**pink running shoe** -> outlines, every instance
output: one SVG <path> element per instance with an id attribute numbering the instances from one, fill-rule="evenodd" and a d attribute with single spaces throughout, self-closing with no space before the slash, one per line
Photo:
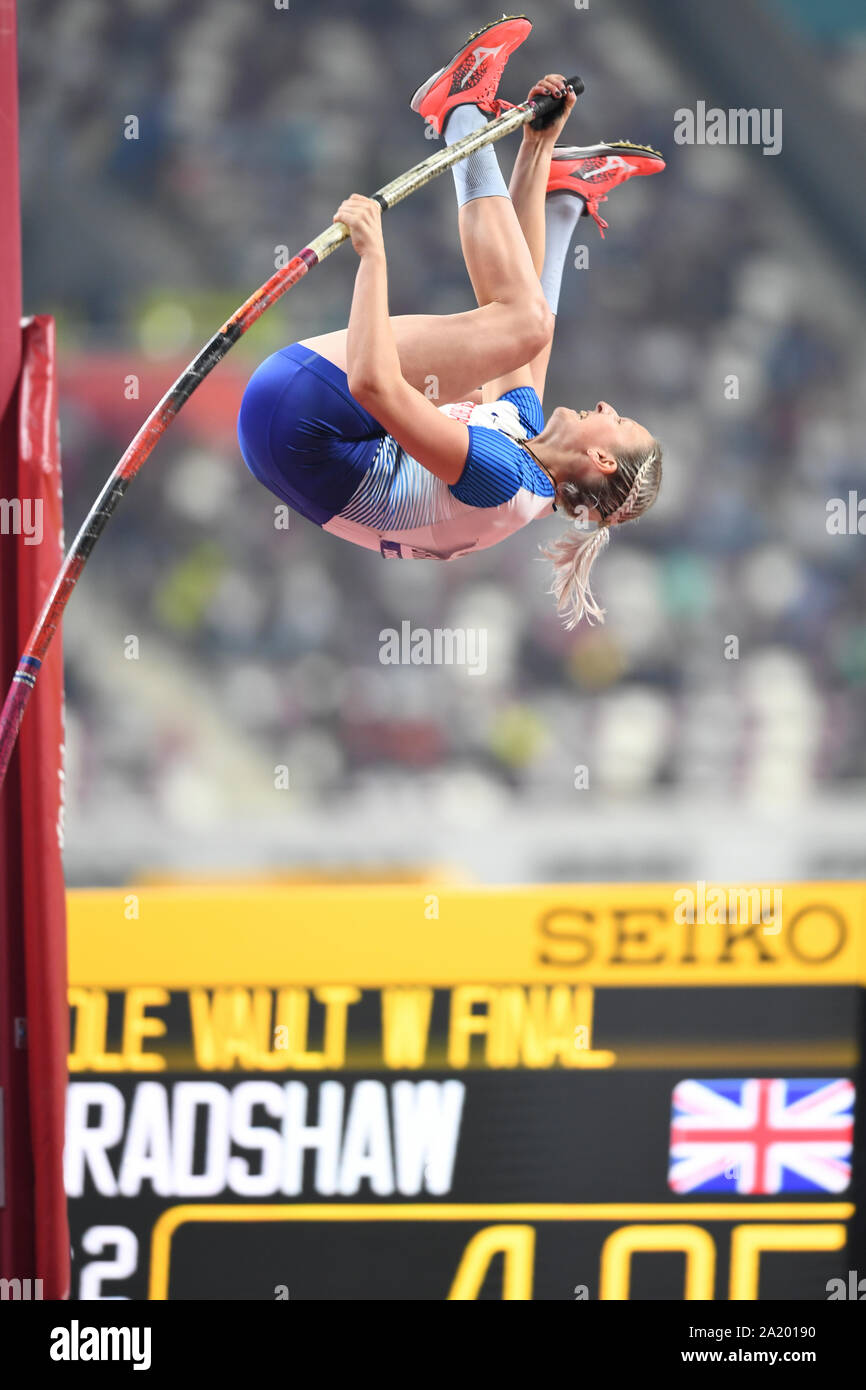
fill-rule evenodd
<path id="1" fill-rule="evenodd" d="M 526 16 L 504 16 L 473 33 L 448 65 L 435 73 L 417 89 L 411 100 L 411 109 L 420 115 L 441 136 L 447 115 L 457 106 L 464 104 L 477 105 L 486 115 L 497 115 L 510 104 L 497 102 L 497 89 L 509 57 L 528 36 L 533 25 Z"/>
<path id="2" fill-rule="evenodd" d="M 665 169 L 665 162 L 660 153 L 648 146 L 638 145 L 628 141 L 602 142 L 588 147 L 555 147 L 551 162 L 547 193 L 565 189 L 577 194 L 586 202 L 586 211 L 596 222 L 603 238 L 608 225 L 598 213 L 598 205 L 607 199 L 609 191 L 636 175 L 651 175 Z"/>

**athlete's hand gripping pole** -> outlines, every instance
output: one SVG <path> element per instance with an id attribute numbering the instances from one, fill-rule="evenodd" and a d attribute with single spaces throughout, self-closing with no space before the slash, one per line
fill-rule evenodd
<path id="1" fill-rule="evenodd" d="M 87 515 L 67 555 L 31 633 L 9 689 L 0 718 L 0 784 L 2 788 L 26 704 L 33 689 L 46 652 L 86 561 L 130 482 L 191 394 L 237 341 L 265 311 L 348 238 L 350 232 L 343 222 L 331 225 L 270 278 L 223 325 L 160 400 L 128 446 Z M 441 149 L 373 194 L 385 211 L 411 195 L 455 163 L 485 145 L 501 139 L 529 122 L 544 123 L 561 108 L 563 99 L 545 95 L 521 103 L 449 147 Z M 568 84 L 578 96 L 585 89 L 581 78 L 573 76 Z"/>

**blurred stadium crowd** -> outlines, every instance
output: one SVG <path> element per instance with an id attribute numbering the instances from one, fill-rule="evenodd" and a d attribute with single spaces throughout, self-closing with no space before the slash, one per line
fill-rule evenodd
<path id="1" fill-rule="evenodd" d="M 747 850 L 759 826 L 817 806 L 827 843 L 794 844 L 784 830 L 764 853 L 765 876 L 858 873 L 863 823 L 846 810 L 866 778 L 864 537 L 828 532 L 827 501 L 864 488 L 862 408 L 866 379 L 860 292 L 834 268 L 833 250 L 758 149 L 679 147 L 671 140 L 682 72 L 626 4 L 584 11 L 544 3 L 531 39 L 510 65 L 506 95 L 517 101 L 542 70 L 579 71 L 587 86 L 567 134 L 574 143 L 625 137 L 663 150 L 668 171 L 615 192 L 602 210 L 611 226 L 604 243 L 588 218 L 577 226 L 589 267 L 567 267 L 546 405 L 592 406 L 602 396 L 652 428 L 666 447 L 663 496 L 647 519 L 615 537 L 596 578 L 608 624 L 568 634 L 558 622 L 537 547 L 559 522 L 536 525 L 497 548 L 456 562 L 388 564 L 293 517 L 288 531 L 274 527 L 273 499 L 245 473 L 231 423 L 247 373 L 275 346 L 346 322 L 355 261 L 346 248 L 270 313 L 217 371 L 202 409 L 189 408 L 136 482 L 71 601 L 66 628 L 69 756 L 67 865 L 71 881 L 108 882 L 165 871 L 403 870 L 436 862 L 480 878 L 637 876 L 757 872 Z M 232 0 L 49 0 L 21 18 L 25 306 L 58 317 L 66 526 L 75 527 L 153 401 L 229 312 L 271 273 L 279 246 L 297 249 L 324 227 L 346 192 L 370 191 L 432 152 L 407 104 L 410 92 L 485 15 L 448 0 L 255 7 Z M 392 312 L 450 312 L 472 305 L 459 251 L 450 175 L 393 211 L 386 224 Z M 486 629 L 489 670 L 382 665 L 379 633 L 409 620 L 414 628 Z M 828 73 L 856 107 L 864 52 L 837 35 L 823 41 Z M 726 827 L 693 844 L 688 833 L 710 806 Z"/>

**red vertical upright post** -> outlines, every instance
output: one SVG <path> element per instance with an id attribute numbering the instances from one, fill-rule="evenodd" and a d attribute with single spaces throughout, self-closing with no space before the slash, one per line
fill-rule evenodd
<path id="1" fill-rule="evenodd" d="M 62 656 L 58 640 L 47 657 L 0 799 L 0 1118 L 2 1122 L 2 1191 L 0 1195 L 0 1277 L 19 1282 L 23 1295 L 64 1298 L 69 1294 L 69 1242 L 62 1169 L 68 1018 L 66 999 L 65 900 L 61 860 L 63 740 Z M 62 559 L 62 503 L 57 428 L 57 394 L 53 320 L 41 316 L 21 322 L 21 266 L 18 155 L 17 62 L 14 0 L 0 0 L 0 291 L 0 655 L 4 682 L 9 679 Z"/>
<path id="2" fill-rule="evenodd" d="M 46 1298 L 65 1297 L 69 1283 L 69 1241 L 63 1173 L 63 1148 L 68 1049 L 67 963 L 65 899 L 62 859 L 64 747 L 62 645 L 59 631 L 45 658 L 39 682 L 20 732 L 20 833 L 23 949 L 27 1014 L 28 1110 L 34 1202 L 34 1277 L 41 1278 Z M 25 323 L 19 393 L 19 494 L 30 510 L 25 514 L 29 533 L 19 537 L 18 598 L 18 645 L 21 650 L 52 585 L 63 556 L 62 492 L 58 440 L 56 367 L 54 321 L 48 316 L 36 316 Z"/>
<path id="3" fill-rule="evenodd" d="M 20 761 L 16 753 L 0 798 L 0 1088 L 2 1092 L 2 1192 L 0 1196 L 0 1270 L 7 1279 L 34 1276 L 32 1168 L 27 1099 L 27 1056 L 22 1032 L 26 1015 L 26 986 L 23 960 L 20 795 Z M 18 496 L 18 394 L 21 360 L 21 271 L 16 16 L 14 0 L 0 0 L 0 206 L 4 210 L 0 222 L 0 498 L 11 502 Z M 12 674 L 17 661 L 18 627 L 18 537 L 8 531 L 0 536 L 0 656 L 4 681 Z"/>

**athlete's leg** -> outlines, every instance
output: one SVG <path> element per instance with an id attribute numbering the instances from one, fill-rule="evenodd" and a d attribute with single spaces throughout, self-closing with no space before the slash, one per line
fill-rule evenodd
<path id="1" fill-rule="evenodd" d="M 462 247 L 480 306 L 513 302 L 507 266 L 485 254 L 488 244 L 496 245 L 503 228 L 508 237 L 516 220 L 531 261 L 532 286 L 523 281 L 524 294 L 537 294 L 538 283 L 552 314 L 556 314 L 568 244 L 585 203 L 576 188 L 559 187 L 548 197 L 551 160 L 558 128 L 539 139 L 525 138 L 514 166 L 509 191 L 514 218 L 499 215 L 509 206 L 502 192 L 486 193 L 486 188 L 504 187 L 495 163 L 485 169 L 476 155 L 455 167 Z M 475 311 L 466 314 L 436 317 L 421 315 L 398 316 L 391 319 L 405 377 L 430 396 L 437 388 L 442 401 L 467 399 L 480 379 L 473 374 L 467 378 L 464 363 L 450 361 L 445 372 L 428 365 L 441 338 L 449 354 L 453 343 L 459 341 L 466 325 L 470 335 L 476 335 L 480 315 Z M 316 339 L 308 339 L 306 343 L 339 365 L 345 367 L 345 329 Z M 459 136 L 479 123 L 475 107 L 458 107 L 448 128 Z M 536 357 L 519 361 L 517 368 L 531 360 L 534 374 L 543 379 L 553 340 L 548 336 Z M 497 298 L 495 291 L 504 282 L 502 294 Z M 526 271 L 526 260 L 521 252 L 522 270 Z M 495 380 L 490 374 L 480 380 Z M 473 361 L 470 372 L 478 370 Z"/>
<path id="2" fill-rule="evenodd" d="M 541 287 L 552 314 L 557 315 L 564 266 L 572 235 L 584 207 L 584 201 L 577 191 L 561 190 L 549 191 L 555 143 L 562 121 L 551 132 L 526 132 L 510 180 L 510 192 L 517 217 L 526 240 Z M 553 335 L 528 365 L 537 390 L 542 394 L 553 343 Z M 568 103 L 569 112 L 574 103 L 573 96 Z"/>
<path id="3" fill-rule="evenodd" d="M 460 209 L 459 224 L 464 257 L 479 307 L 475 310 L 448 316 L 410 315 L 391 319 L 403 376 L 418 389 L 445 402 L 463 398 L 491 377 L 517 368 L 540 351 L 553 325 L 501 173 L 492 144 L 452 166 Z M 453 59 L 418 88 L 410 105 L 450 145 L 467 133 L 483 127 L 500 106 L 496 93 L 509 56 L 529 35 L 532 23 L 523 16 L 504 16 L 471 35 Z M 305 343 L 345 370 L 345 332 L 307 339 Z"/>
<path id="4" fill-rule="evenodd" d="M 516 369 L 539 353 L 551 334 L 552 322 L 519 221 L 499 171 L 492 145 L 455 167 L 461 246 L 479 308 L 459 314 L 394 316 L 391 321 L 404 378 L 418 389 L 443 402 L 461 399 L 484 382 Z M 446 126 L 446 139 L 450 142 L 486 122 L 479 109 L 466 105 L 457 108 Z M 306 344 L 345 370 L 345 330 L 305 340 Z"/>
<path id="5" fill-rule="evenodd" d="M 569 236 L 583 203 L 576 196 L 566 199 L 575 209 L 566 232 L 562 216 L 554 224 L 549 268 L 545 256 L 546 195 L 554 143 L 576 100 L 561 74 L 550 74 L 534 86 L 530 95 L 566 94 L 561 116 L 544 132 L 525 131 L 510 190 L 506 190 L 493 145 L 484 147 L 452 168 L 458 203 L 461 246 L 485 331 L 509 332 L 509 343 L 489 345 L 479 332 L 480 357 L 472 360 L 471 371 L 482 371 L 475 384 L 494 380 L 501 375 L 497 363 L 508 359 L 506 373 L 543 360 L 545 368 L 550 353 L 556 305 L 544 283 L 559 285 Z M 445 119 L 444 136 L 449 145 L 484 126 L 486 117 L 480 108 L 468 103 L 455 107 Z M 423 369 L 426 348 L 418 322 L 408 319 L 403 320 L 404 343 L 401 347 L 401 366 L 405 354 L 410 371 Z M 448 381 L 440 393 L 445 401 L 454 399 L 455 383 Z M 532 352 L 535 323 L 540 311 L 543 328 Z M 430 372 L 425 373 L 425 389 L 429 389 Z"/>
<path id="6" fill-rule="evenodd" d="M 551 179 L 551 163 L 557 138 L 575 103 L 575 95 L 569 91 L 561 115 L 553 125 L 540 133 L 525 127 L 509 185 L 512 203 L 543 293 L 552 314 L 556 315 L 565 258 L 572 233 L 584 205 L 579 196 L 564 192 L 549 198 L 548 190 Z M 553 342 L 552 333 L 537 355 L 527 364 L 537 389 L 542 393 Z M 550 74 L 532 89 L 531 95 L 563 85 L 565 80 L 560 74 Z M 491 389 L 497 394 L 506 388 L 508 382 L 491 382 Z"/>
<path id="7" fill-rule="evenodd" d="M 478 309 L 450 315 L 395 315 L 391 320 L 403 375 L 415 388 L 443 402 L 463 399 L 485 381 L 516 369 L 541 351 L 551 334 L 552 320 L 509 198 L 487 197 L 469 202 L 460 214 L 461 240 L 477 297 L 483 301 Z M 346 330 L 339 330 L 304 342 L 336 365 L 346 369 Z"/>

